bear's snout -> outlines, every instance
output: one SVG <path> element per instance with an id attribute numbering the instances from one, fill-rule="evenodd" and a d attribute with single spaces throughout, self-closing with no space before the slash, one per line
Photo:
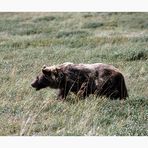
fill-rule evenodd
<path id="1" fill-rule="evenodd" d="M 32 87 L 35 88 L 37 87 L 36 81 L 33 81 L 31 84 Z"/>
<path id="2" fill-rule="evenodd" d="M 32 85 L 30 86 L 35 87 L 35 84 L 33 83 L 30 84 Z"/>

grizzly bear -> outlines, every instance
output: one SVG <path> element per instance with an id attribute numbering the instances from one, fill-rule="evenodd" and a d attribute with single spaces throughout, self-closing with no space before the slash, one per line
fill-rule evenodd
<path id="1" fill-rule="evenodd" d="M 97 96 L 104 96 L 108 97 L 112 99 L 126 99 L 126 97 L 128 97 L 127 89 L 126 87 L 124 78 L 122 74 L 118 69 L 111 65 L 107 64 L 100 63 L 88 64 L 75 64 L 67 62 L 60 65 L 49 66 L 43 66 L 42 71 L 42 73 L 38 76 L 36 78 L 31 84 L 32 87 L 36 88 L 36 90 L 40 90 L 40 89 L 48 87 L 56 89 L 59 89 L 59 91 L 57 99 L 61 99 L 61 100 L 65 99 L 69 92 L 73 92 L 74 93 L 78 96 L 83 98 L 87 97 L 91 94 L 95 94 Z"/>

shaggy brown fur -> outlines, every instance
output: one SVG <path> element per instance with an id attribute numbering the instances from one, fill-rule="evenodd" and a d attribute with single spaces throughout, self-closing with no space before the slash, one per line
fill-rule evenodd
<path id="1" fill-rule="evenodd" d="M 45 88 L 49 86 L 50 88 L 59 89 L 58 99 L 65 99 L 69 92 L 73 92 L 80 97 L 86 98 L 85 97 L 90 95 L 91 94 L 95 94 L 98 96 L 104 96 L 112 98 L 110 99 L 115 99 L 119 98 L 120 99 L 124 99 L 129 96 L 128 95 L 126 86 L 124 78 L 122 74 L 118 69 L 111 65 L 101 63 L 89 64 L 79 64 L 67 63 L 63 63 L 63 64 L 55 66 L 48 66 L 50 67 L 44 66 L 42 69 L 42 74 L 38 76 L 37 77 L 32 83 L 31 86 L 39 90 L 43 88 Z"/>

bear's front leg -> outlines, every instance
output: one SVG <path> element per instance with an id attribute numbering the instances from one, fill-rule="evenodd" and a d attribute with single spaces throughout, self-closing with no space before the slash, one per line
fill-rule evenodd
<path id="1" fill-rule="evenodd" d="M 60 90 L 59 88 L 58 97 L 57 95 L 57 100 L 62 100 L 66 99 L 68 92 L 66 89 L 62 88 Z"/>

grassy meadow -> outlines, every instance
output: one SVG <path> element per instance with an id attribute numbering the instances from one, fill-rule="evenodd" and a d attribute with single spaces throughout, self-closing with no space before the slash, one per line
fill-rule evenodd
<path id="1" fill-rule="evenodd" d="M 116 136 L 148 136 L 148 13 L 60 13 L 1 13 L 0 14 L 0 101 L 0 136 L 14 135 L 21 136 Z M 112 101 L 107 98 L 97 98 L 93 95 L 83 100 L 79 100 L 76 95 L 70 94 L 65 102 L 56 100 L 56 90 L 48 88 L 36 92 L 30 85 L 32 81 L 41 71 L 43 64 L 49 65 L 60 64 L 65 62 L 84 63 L 91 63 L 100 62 L 112 64 L 121 70 L 124 75 L 129 94 L 129 98 L 125 101 L 116 100 Z"/>

